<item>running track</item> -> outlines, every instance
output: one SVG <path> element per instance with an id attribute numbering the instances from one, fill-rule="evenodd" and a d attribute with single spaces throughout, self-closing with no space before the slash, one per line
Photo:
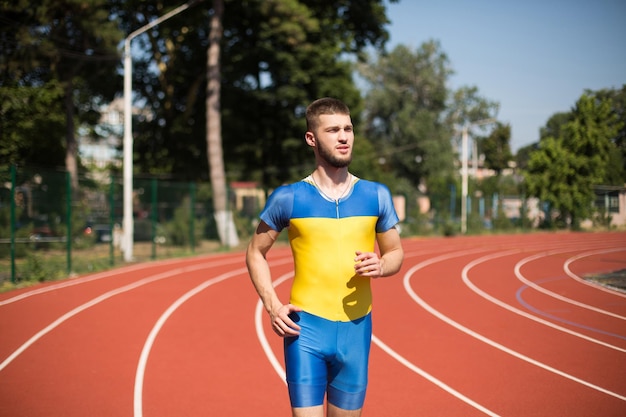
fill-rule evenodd
<path id="1" fill-rule="evenodd" d="M 370 369 L 370 384 L 364 417 L 442 416 L 565 417 L 579 416 L 626 417 L 626 295 L 591 285 L 581 279 L 585 274 L 626 269 L 626 233 L 549 233 L 513 236 L 404 239 L 405 263 L 397 277 L 374 281 L 374 332 Z M 282 366 L 281 340 L 272 333 L 247 275 L 242 252 L 125 266 L 116 270 L 0 294 L 0 417 L 102 417 L 289 416 Z M 278 292 L 286 301 L 292 272 L 289 249 L 277 246 L 269 255 Z"/>

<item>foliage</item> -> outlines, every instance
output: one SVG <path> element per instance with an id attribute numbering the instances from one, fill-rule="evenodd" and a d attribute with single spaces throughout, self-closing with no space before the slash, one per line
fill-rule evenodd
<path id="1" fill-rule="evenodd" d="M 359 66 L 359 72 L 368 84 L 365 100 L 366 105 L 364 124 L 364 133 L 379 150 L 381 156 L 393 171 L 396 177 L 408 179 L 416 187 L 427 182 L 433 176 L 449 174 L 453 167 L 453 153 L 450 139 L 453 132 L 442 122 L 448 96 L 446 82 L 452 72 L 446 55 L 441 51 L 438 43 L 430 41 L 414 51 L 403 45 L 398 46 L 388 54 L 378 56 Z"/>
<path id="2" fill-rule="evenodd" d="M 480 152 L 484 155 L 485 161 L 485 167 L 495 171 L 499 177 L 504 169 L 508 168 L 509 163 L 512 159 L 512 155 L 510 147 L 511 127 L 507 124 L 503 124 L 498 122 L 495 127 L 489 135 L 478 140 Z"/>
<path id="3" fill-rule="evenodd" d="M 65 121 L 62 115 L 61 102 L 62 91 L 57 81 L 50 81 L 39 87 L 34 87 L 0 84 L 0 179 L 4 182 L 9 181 L 8 175 L 10 165 L 20 165 L 61 166 L 65 155 L 62 140 L 65 129 Z"/>
<path id="4" fill-rule="evenodd" d="M 0 62 L 0 77 L 1 95 L 10 98 L 8 121 L 14 128 L 10 129 L 7 141 L 0 141 L 0 151 L 8 155 L 11 162 L 20 162 L 25 159 L 28 164 L 35 162 L 23 151 L 29 142 L 48 142 L 47 147 L 54 152 L 35 157 L 50 166 L 56 166 L 61 162 L 58 157 L 59 148 L 64 149 L 66 169 L 71 173 L 73 184 L 78 185 L 76 126 L 84 123 L 93 125 L 98 122 L 98 104 L 112 99 L 120 84 L 116 82 L 116 69 L 119 59 L 116 47 L 122 36 L 111 13 L 109 0 L 93 0 L 89 2 L 74 0 L 41 0 L 35 4 L 26 0 L 11 1 L 2 1 L 2 24 L 0 28 L 0 38 L 2 42 L 2 58 Z M 22 111 L 30 102 L 36 106 L 30 110 Z M 6 111 L 3 104 L 3 119 Z M 58 143 L 64 138 L 64 144 Z"/>
<path id="5" fill-rule="evenodd" d="M 610 140 L 615 137 L 620 126 L 615 114 L 611 112 L 611 100 L 597 99 L 584 94 L 578 101 L 566 123 L 558 128 L 559 137 L 548 136 L 542 139 L 537 150 L 531 153 L 528 167 L 525 173 L 526 185 L 529 195 L 534 196 L 547 203 L 558 213 L 557 226 L 562 227 L 568 225 L 577 228 L 581 220 L 590 217 L 594 198 L 593 185 L 602 183 L 606 177 L 606 164 L 615 148 L 615 144 Z"/>
<path id="6" fill-rule="evenodd" d="M 330 2 L 282 0 L 245 2 L 226 0 L 222 24 L 224 28 L 221 59 L 221 113 L 224 159 L 228 180 L 255 180 L 271 187 L 299 177 L 310 167 L 311 158 L 302 138 L 304 130 L 303 109 L 310 101 L 321 96 L 335 95 L 350 104 L 354 118 L 358 119 L 360 96 L 352 81 L 352 64 L 345 59 L 356 55 L 367 46 L 382 47 L 387 38 L 384 2 L 379 0 Z M 135 169 L 154 174 L 173 173 L 181 179 L 201 179 L 207 176 L 205 100 L 208 35 L 208 16 L 212 13 L 210 1 L 196 5 L 182 16 L 176 16 L 133 40 L 133 49 L 144 52 L 134 58 L 133 86 L 138 99 L 146 111 L 135 123 Z M 119 18 L 128 33 L 176 6 L 176 1 L 149 1 L 129 0 L 120 4 Z"/>
<path id="7" fill-rule="evenodd" d="M 191 222 L 190 201 L 190 197 L 185 197 L 179 206 L 174 211 L 173 218 L 163 226 L 164 231 L 167 239 L 168 244 L 176 246 L 191 246 L 190 226 Z M 201 219 L 195 218 L 193 222 L 194 226 L 193 233 L 194 242 L 201 242 L 203 238 L 206 223 L 206 219 Z"/>

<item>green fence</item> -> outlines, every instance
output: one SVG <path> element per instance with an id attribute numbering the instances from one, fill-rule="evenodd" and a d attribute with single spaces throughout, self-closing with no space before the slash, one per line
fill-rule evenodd
<path id="1" fill-rule="evenodd" d="M 77 188 L 73 189 L 69 173 L 26 167 L 11 167 L 10 172 L 5 175 L 0 193 L 0 284 L 8 282 L 15 284 L 21 281 L 45 281 L 108 268 L 124 263 L 122 250 L 123 198 L 123 182 L 121 176 L 94 173 L 79 176 Z M 134 232 L 133 261 L 139 262 L 175 256 L 181 256 L 220 250 L 213 214 L 211 192 L 209 184 L 176 182 L 153 178 L 135 178 L 133 182 L 133 204 Z M 237 214 L 237 218 L 244 234 L 252 227 L 252 220 L 258 213 L 257 206 L 254 212 Z"/>

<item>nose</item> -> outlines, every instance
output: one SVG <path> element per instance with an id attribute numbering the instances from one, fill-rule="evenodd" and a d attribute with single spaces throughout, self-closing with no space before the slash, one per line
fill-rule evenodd
<path id="1" fill-rule="evenodd" d="M 348 138 L 348 135 L 345 129 L 341 129 L 339 133 L 339 134 L 338 138 L 340 142 L 347 142 Z"/>

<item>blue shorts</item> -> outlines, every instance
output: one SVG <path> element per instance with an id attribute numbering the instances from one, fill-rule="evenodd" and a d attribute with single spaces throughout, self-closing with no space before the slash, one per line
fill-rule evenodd
<path id="1" fill-rule="evenodd" d="M 326 393 L 328 397 L 328 402 L 341 409 L 354 410 L 362 408 L 364 402 L 368 379 L 368 363 L 371 341 L 372 330 L 371 313 L 357 320 L 346 322 L 335 322 L 304 312 L 297 312 L 291 316 L 301 328 L 299 336 L 285 338 L 284 347 L 287 383 L 292 407 L 308 407 L 322 405 Z"/>

